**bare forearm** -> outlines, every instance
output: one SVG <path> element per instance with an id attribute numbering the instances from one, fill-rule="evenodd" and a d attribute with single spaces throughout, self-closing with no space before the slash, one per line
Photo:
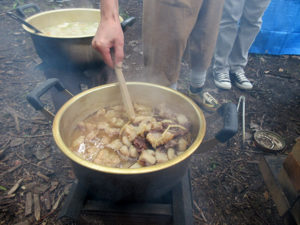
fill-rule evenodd
<path id="1" fill-rule="evenodd" d="M 101 8 L 100 6 L 101 13 L 101 17 L 100 24 L 92 42 L 92 46 L 98 51 L 102 54 L 103 59 L 105 63 L 111 67 L 115 67 L 113 66 L 123 61 L 124 55 L 124 37 L 119 18 L 118 0 L 100 0 Z M 111 49 L 115 50 L 114 51 L 114 58 L 111 54 Z"/>
<path id="2" fill-rule="evenodd" d="M 119 21 L 119 17 L 118 0 L 102 0 L 100 1 L 101 7 L 101 20 L 110 20 Z"/>

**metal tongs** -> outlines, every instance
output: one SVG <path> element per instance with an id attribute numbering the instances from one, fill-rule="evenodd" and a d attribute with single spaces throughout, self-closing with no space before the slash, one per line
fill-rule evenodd
<path id="1" fill-rule="evenodd" d="M 242 145 L 244 148 L 245 140 L 245 96 L 240 96 L 239 99 L 237 107 L 237 113 L 239 110 L 240 104 L 242 101 Z"/>

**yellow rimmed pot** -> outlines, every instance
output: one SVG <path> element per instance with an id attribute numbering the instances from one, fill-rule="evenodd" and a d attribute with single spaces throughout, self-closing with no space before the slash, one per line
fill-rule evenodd
<path id="1" fill-rule="evenodd" d="M 37 53 L 44 63 L 51 65 L 68 66 L 70 65 L 75 67 L 84 68 L 96 66 L 103 62 L 101 54 L 92 48 L 91 43 L 94 35 L 86 35 L 78 36 L 78 34 L 74 34 L 74 36 L 53 37 L 43 33 L 39 33 L 23 24 L 22 27 L 30 35 Z M 18 14 L 25 18 L 25 11 L 30 10 L 35 12 L 35 14 L 25 19 L 25 21 L 36 28 L 40 31 L 47 27 L 53 26 L 67 22 L 84 22 L 91 23 L 100 22 L 101 13 L 99 9 L 87 8 L 70 8 L 46 11 L 42 13 L 37 5 L 31 3 L 18 7 L 17 10 Z M 135 22 L 135 17 L 130 17 L 125 20 L 121 17 L 120 18 L 121 26 L 124 31 Z M 16 14 L 14 17 L 18 17 Z"/>
<path id="2" fill-rule="evenodd" d="M 101 107 L 113 106 L 118 104 L 122 104 L 122 100 L 118 84 L 114 83 L 100 86 L 87 90 L 73 97 L 64 104 L 59 110 L 55 116 L 44 108 L 39 98 L 48 90 L 54 86 L 60 91 L 64 91 L 69 93 L 57 79 L 49 79 L 34 90 L 27 96 L 27 100 L 36 110 L 40 110 L 50 117 L 54 116 L 53 125 L 53 137 L 58 147 L 64 155 L 72 161 L 74 172 L 79 181 L 94 195 L 106 199 L 117 201 L 123 199 L 147 200 L 150 197 L 159 197 L 167 192 L 178 183 L 188 170 L 191 155 L 197 152 L 203 152 L 210 149 L 209 148 L 219 142 L 224 142 L 231 138 L 238 130 L 236 106 L 231 103 L 223 104 L 219 111 L 224 116 L 224 125 L 222 130 L 216 134 L 215 138 L 204 143 L 202 143 L 206 130 L 206 124 L 204 115 L 200 108 L 188 97 L 179 92 L 169 88 L 155 84 L 139 82 L 127 82 L 128 88 L 133 101 L 142 104 L 148 105 L 154 107 L 164 102 L 172 110 L 186 115 L 192 123 L 191 130 L 193 141 L 190 147 L 182 154 L 167 162 L 147 167 L 132 169 L 106 167 L 92 163 L 81 158 L 72 152 L 70 148 L 72 131 L 75 129 L 77 123 L 81 121 Z"/>

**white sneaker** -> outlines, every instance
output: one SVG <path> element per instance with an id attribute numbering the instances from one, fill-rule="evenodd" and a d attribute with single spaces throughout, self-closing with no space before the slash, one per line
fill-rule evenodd
<path id="1" fill-rule="evenodd" d="M 231 89 L 231 83 L 229 75 L 229 73 L 219 73 L 213 72 L 214 80 L 215 85 L 220 88 L 222 89 L 226 89 L 227 90 Z"/>
<path id="2" fill-rule="evenodd" d="M 242 72 L 231 73 L 232 76 L 234 80 L 235 85 L 239 88 L 242 89 L 246 90 L 250 90 L 254 87 L 253 86 L 250 81 L 249 81 L 245 75 L 245 72 L 241 71 Z"/>

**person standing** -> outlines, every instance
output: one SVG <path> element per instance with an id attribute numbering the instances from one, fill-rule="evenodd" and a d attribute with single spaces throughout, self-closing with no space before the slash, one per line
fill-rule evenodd
<path id="1" fill-rule="evenodd" d="M 232 85 L 232 81 L 239 89 L 250 90 L 253 88 L 253 84 L 248 79 L 245 74 L 245 67 L 248 61 L 248 52 L 257 35 L 260 30 L 262 23 L 262 17 L 271 0 L 225 0 L 223 12 L 219 30 L 215 52 L 213 58 L 213 63 L 212 67 L 214 80 L 216 86 L 222 89 L 231 89 Z"/>
<path id="2" fill-rule="evenodd" d="M 206 74 L 212 58 L 217 38 L 219 22 L 220 22 L 224 0 L 153 0 L 145 0 L 143 12 L 143 34 L 144 54 L 145 76 L 149 81 L 171 87 L 176 89 L 179 77 L 182 58 L 187 46 L 189 47 L 191 69 L 190 80 L 188 91 L 188 95 L 203 108 L 209 111 L 213 111 L 219 106 L 218 101 L 203 89 L 206 79 Z"/>
<path id="3" fill-rule="evenodd" d="M 205 109 L 212 111 L 216 110 L 219 105 L 217 100 L 212 97 L 209 93 L 203 90 L 206 78 L 206 72 L 210 64 L 216 44 L 218 29 L 223 7 L 224 0 L 143 0 L 143 48 L 146 81 L 166 86 L 177 89 L 177 82 L 179 78 L 182 58 L 189 40 L 189 48 L 191 65 L 190 86 L 187 94 L 197 103 Z M 119 34 L 120 29 L 116 22 L 116 15 L 118 4 L 117 0 L 101 0 L 101 21 L 97 32 L 92 42 L 93 47 L 99 51 L 103 56 L 104 61 L 111 67 L 114 65 L 110 52 L 110 48 L 115 48 L 115 61 L 118 62 L 122 60 L 124 56 L 120 49 L 124 44 L 124 37 Z M 112 31 L 113 26 L 115 30 Z"/>

